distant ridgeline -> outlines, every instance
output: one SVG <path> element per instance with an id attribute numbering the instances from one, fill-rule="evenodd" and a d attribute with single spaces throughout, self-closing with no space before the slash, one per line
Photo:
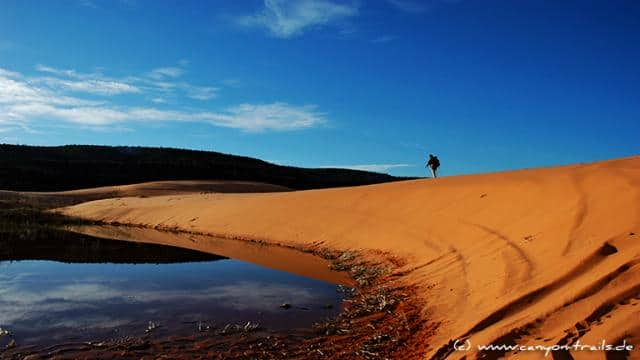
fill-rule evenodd
<path id="1" fill-rule="evenodd" d="M 53 147 L 44 147 L 0 144 L 0 189 L 5 190 L 30 191 L 55 191 L 163 180 L 233 180 L 262 182 L 289 187 L 295 189 L 307 189 L 361 185 L 388 182 L 402 179 L 388 175 L 357 170 L 335 169 L 310 169 L 276 165 L 257 159 L 214 152 L 198 151 L 166 148 L 126 147 L 72 145 Z"/>

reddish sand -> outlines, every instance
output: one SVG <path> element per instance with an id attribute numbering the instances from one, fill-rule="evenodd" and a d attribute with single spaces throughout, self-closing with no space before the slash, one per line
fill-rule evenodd
<path id="1" fill-rule="evenodd" d="M 392 183 L 360 187 L 267 194 L 200 194 L 99 200 L 62 209 L 67 214 L 106 221 L 164 227 L 257 240 L 300 247 L 318 246 L 338 250 L 380 250 L 403 260 L 407 264 L 397 271 L 399 281 L 417 287 L 425 306 L 421 314 L 425 320 L 438 326 L 434 334 L 417 340 L 419 352 L 425 357 L 473 358 L 476 351 L 451 352 L 450 340 L 465 338 L 475 345 L 499 342 L 549 346 L 555 344 L 599 344 L 604 340 L 611 344 L 623 341 L 640 347 L 640 157 L 635 157 L 590 164 Z M 605 358 L 604 352 L 572 351 L 573 358 Z M 542 358 L 542 352 L 519 352 L 517 358 Z M 629 356 L 638 359 L 640 351 L 634 349 Z"/>

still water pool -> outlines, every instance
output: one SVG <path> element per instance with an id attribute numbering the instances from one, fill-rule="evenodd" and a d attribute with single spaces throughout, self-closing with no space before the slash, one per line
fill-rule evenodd
<path id="1" fill-rule="evenodd" d="M 86 251 L 75 253 L 70 262 L 48 260 L 45 253 L 33 260 L 0 261 L 0 327 L 10 331 L 12 335 L 0 338 L 0 346 L 4 346 L 12 339 L 19 345 L 43 345 L 67 342 L 101 341 L 127 336 L 149 336 L 158 337 L 190 335 L 210 329 L 221 329 L 227 324 L 258 324 L 264 330 L 285 330 L 311 327 L 314 323 L 335 315 L 340 309 L 342 299 L 334 284 L 284 272 L 245 262 L 187 250 L 157 245 L 134 244 L 115 240 L 96 239 L 98 245 L 82 246 Z M 149 254 L 163 254 L 150 259 Z"/>

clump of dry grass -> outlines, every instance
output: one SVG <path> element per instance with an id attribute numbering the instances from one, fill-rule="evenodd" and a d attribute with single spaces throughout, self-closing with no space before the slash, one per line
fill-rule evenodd
<path id="1" fill-rule="evenodd" d="M 348 251 L 328 257 L 332 260 L 330 269 L 348 272 L 358 285 L 354 288 L 339 285 L 337 290 L 346 296 L 343 312 L 335 318 L 325 322 L 315 324 L 314 328 L 321 336 L 306 345 L 307 351 L 316 357 L 341 358 L 361 358 L 368 359 L 387 358 L 404 344 L 410 333 L 420 325 L 415 321 L 417 310 L 408 294 L 410 289 L 394 284 L 389 275 L 397 265 L 390 261 L 371 262 L 360 260 L 366 257 L 355 251 Z M 336 344 L 350 344 L 350 346 L 341 347 Z"/>

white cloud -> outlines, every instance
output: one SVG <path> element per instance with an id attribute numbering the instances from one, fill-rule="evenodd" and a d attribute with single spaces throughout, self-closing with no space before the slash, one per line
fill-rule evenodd
<path id="1" fill-rule="evenodd" d="M 215 87 L 208 87 L 190 86 L 186 87 L 187 96 L 193 99 L 202 100 L 209 100 L 217 97 L 217 93 L 219 89 Z"/>
<path id="2" fill-rule="evenodd" d="M 163 68 L 158 68 L 154 69 L 150 72 L 149 76 L 154 79 L 159 80 L 166 78 L 175 78 L 179 77 L 183 74 L 184 70 L 182 68 L 176 67 L 161 67 Z"/>
<path id="3" fill-rule="evenodd" d="M 107 77 L 100 73 L 80 73 L 71 69 L 60 69 L 40 64 L 35 67 L 37 71 L 49 74 L 48 76 L 29 78 L 30 83 L 46 86 L 52 89 L 107 96 L 145 92 L 156 93 L 152 101 L 158 103 L 164 102 L 162 96 L 157 96 L 159 92 L 165 94 L 169 93 L 180 92 L 189 98 L 199 100 L 209 100 L 217 97 L 219 88 L 211 86 L 196 86 L 183 81 L 177 82 L 173 81 L 184 73 L 184 69 L 177 67 L 164 67 L 154 69 L 143 76 L 131 76 L 119 79 Z M 180 60 L 179 65 L 188 66 L 188 60 Z M 21 74 L 0 74 L 9 77 L 14 77 Z"/>
<path id="4" fill-rule="evenodd" d="M 412 165 L 408 164 L 362 164 L 360 165 L 345 165 L 325 166 L 321 168 L 340 168 L 356 170 L 369 171 L 374 172 L 385 173 L 392 169 L 398 168 L 409 167 Z"/>
<path id="5" fill-rule="evenodd" d="M 157 97 L 156 98 L 152 98 L 151 101 L 157 104 L 162 104 L 167 103 L 167 100 L 165 98 Z"/>
<path id="6" fill-rule="evenodd" d="M 121 126 L 125 123 L 138 122 L 198 122 L 250 132 L 271 131 L 289 131 L 315 127 L 325 122 L 324 114 L 317 111 L 314 105 L 295 106 L 282 102 L 267 104 L 242 104 L 230 107 L 222 111 L 187 110 L 179 109 L 161 109 L 145 106 L 123 106 L 107 101 L 88 100 L 77 96 L 66 96 L 56 89 L 47 88 L 40 85 L 51 85 L 49 81 L 44 81 L 40 78 L 27 78 L 20 74 L 0 68 L 0 127 L 23 126 L 38 121 L 60 121 L 90 127 L 103 128 L 107 126 Z M 55 84 L 65 84 L 60 89 L 94 94 L 98 88 L 96 84 L 101 84 L 102 94 L 114 89 L 89 79 L 66 84 L 66 79 L 56 79 Z M 186 88 L 187 96 L 203 100 L 215 97 L 218 88 L 208 87 L 197 87 L 182 83 L 178 85 Z M 81 76 L 72 70 L 59 70 L 48 68 L 48 72 L 60 72 Z M 165 98 L 157 97 L 151 101 L 162 104 Z M 93 87 L 82 87 L 85 83 Z"/>
<path id="7" fill-rule="evenodd" d="M 21 74 L 4 69 L 0 68 L 0 77 L 11 78 L 21 78 L 22 76 Z"/>
<path id="8" fill-rule="evenodd" d="M 302 34 L 305 29 L 316 26 L 323 26 L 358 14 L 358 7 L 352 4 L 338 3 L 325 0 L 264 0 L 264 8 L 256 14 L 240 17 L 237 22 L 241 25 L 249 27 L 260 27 L 265 28 L 274 36 L 281 38 L 289 38 Z"/>
<path id="9" fill-rule="evenodd" d="M 226 114 L 216 120 L 216 125 L 251 131 L 258 131 L 271 130 L 284 131 L 301 129 L 314 127 L 319 125 L 325 123 L 324 114 L 317 112 L 315 105 L 293 106 L 286 103 L 278 102 L 278 103 L 254 105 L 252 104 L 242 104 L 228 109 Z"/>
<path id="10" fill-rule="evenodd" d="M 102 95 L 115 95 L 125 93 L 137 93 L 141 91 L 137 86 L 126 80 L 120 80 L 106 77 L 100 73 L 79 73 L 71 69 L 60 69 L 40 64 L 35 67 L 37 71 L 49 74 L 51 76 L 37 77 L 32 78 L 28 81 L 32 83 L 46 86 L 54 90 L 68 90 L 74 92 L 78 92 Z"/>
<path id="11" fill-rule="evenodd" d="M 36 65 L 36 70 L 40 72 L 42 72 L 49 73 L 54 75 L 61 76 L 76 78 L 81 78 L 86 77 L 79 74 L 73 70 L 63 69 L 59 69 L 40 64 Z"/>
<path id="12" fill-rule="evenodd" d="M 102 107 L 61 107 L 43 103 L 34 102 L 30 103 L 10 105 L 7 109 L 14 119 L 26 121 L 33 119 L 40 119 L 44 118 L 61 120 L 73 123 L 91 126 L 101 126 L 123 121 L 128 119 L 128 113 L 119 110 Z"/>
<path id="13" fill-rule="evenodd" d="M 5 76 L 6 70 L 0 68 L 0 105 L 5 104 L 20 104 L 32 102 L 41 102 L 59 105 L 73 106 L 92 105 L 98 104 L 97 102 L 85 100 L 77 98 L 59 95 L 55 94 L 48 90 L 36 87 L 29 83 L 14 76 Z"/>
<path id="14" fill-rule="evenodd" d="M 178 88 L 178 84 L 167 81 L 149 81 L 142 79 L 133 79 L 135 80 L 147 85 L 148 90 L 155 90 L 159 91 L 168 92 L 176 90 Z"/>
<path id="15" fill-rule="evenodd" d="M 141 92 L 139 88 L 133 85 L 122 82 L 110 80 L 97 80 L 93 79 L 79 80 L 71 80 L 49 77 L 40 78 L 34 79 L 33 82 L 37 83 L 41 83 L 55 89 L 62 89 L 71 91 L 103 95 L 114 95 L 126 93 L 136 93 Z"/>

